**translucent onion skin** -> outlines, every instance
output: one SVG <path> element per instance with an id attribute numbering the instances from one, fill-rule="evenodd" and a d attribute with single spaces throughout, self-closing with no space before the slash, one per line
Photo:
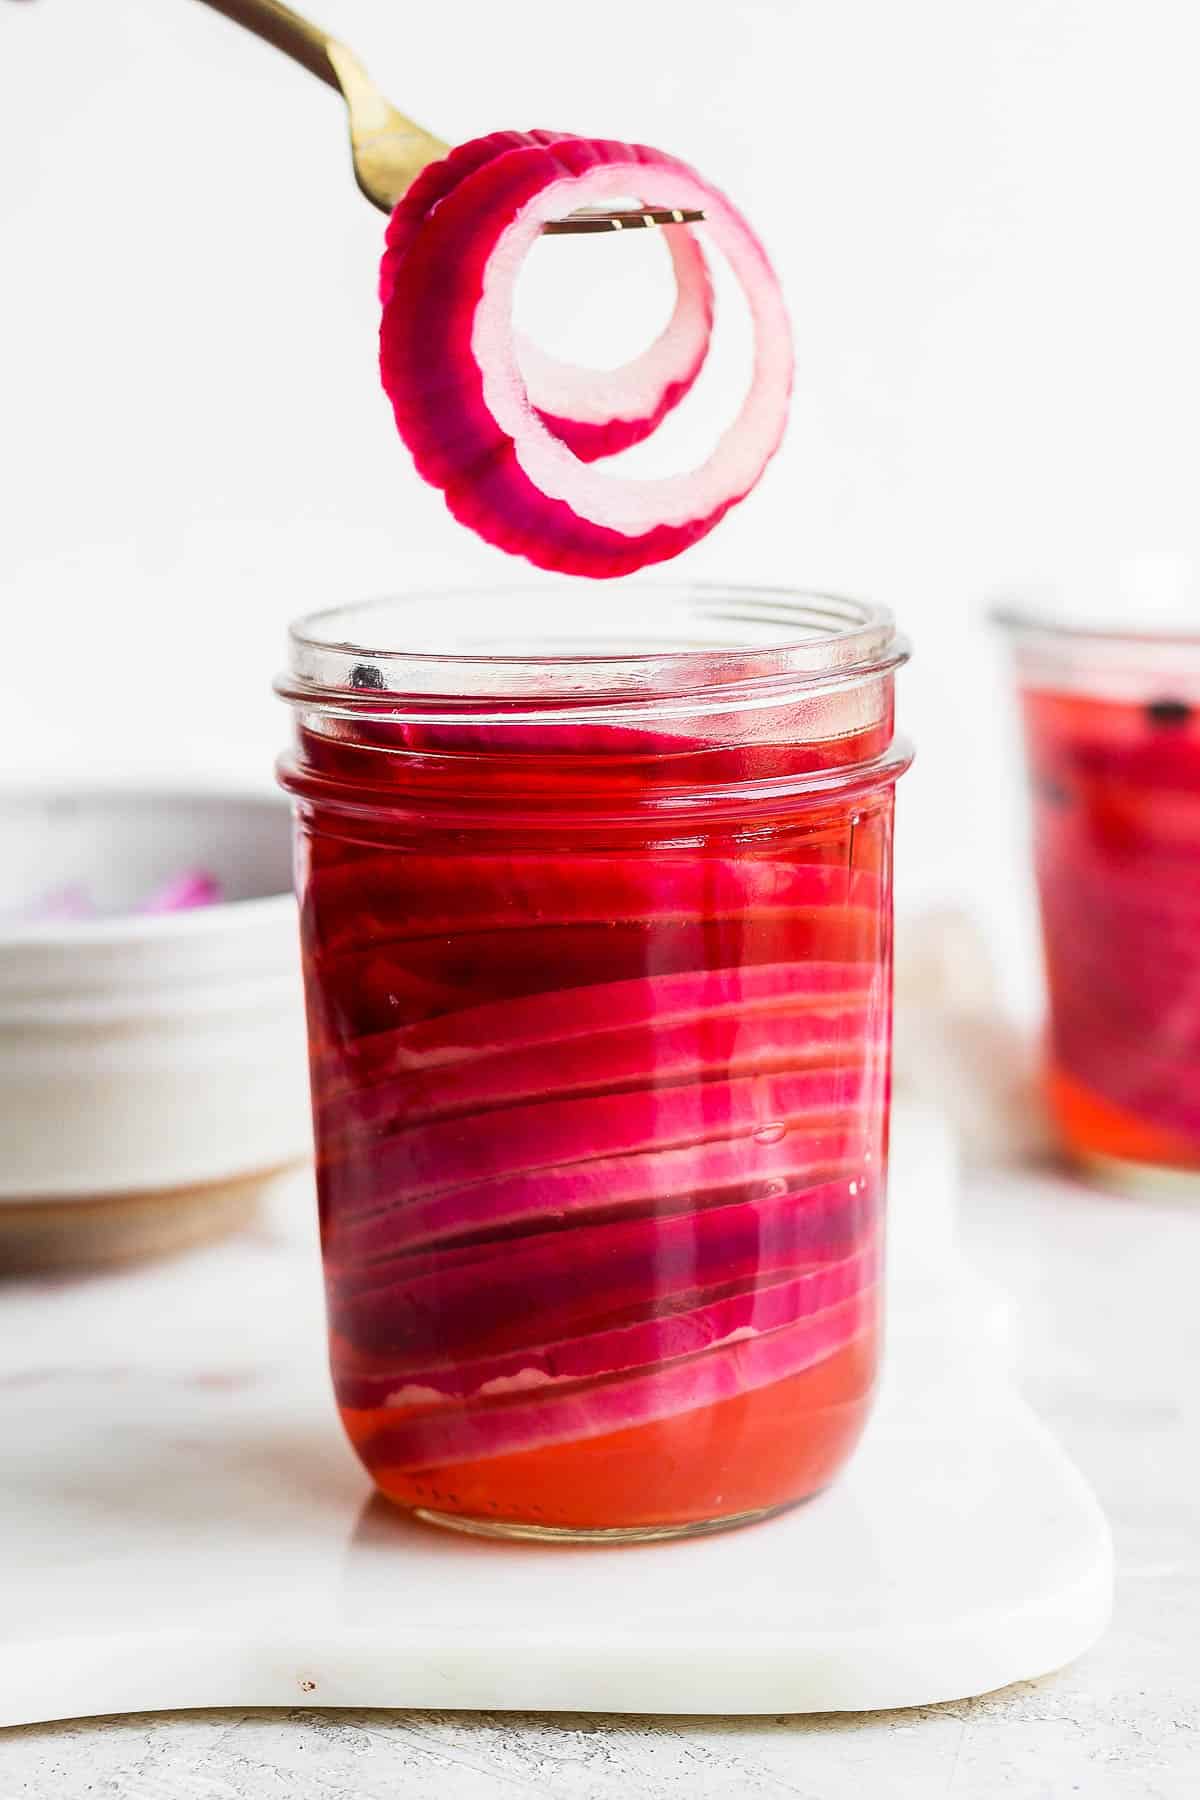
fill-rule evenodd
<path id="1" fill-rule="evenodd" d="M 774 273 L 758 239 L 727 198 L 679 160 L 644 146 L 546 132 L 500 132 L 464 145 L 424 172 L 394 211 L 381 270 L 380 374 L 402 436 L 424 478 L 442 490 L 452 514 L 488 541 L 545 569 L 600 578 L 612 578 L 673 557 L 701 538 L 754 486 L 783 437 L 793 371 L 790 328 Z M 723 251 L 748 300 L 755 336 L 754 366 L 747 397 L 705 463 L 687 475 L 641 482 L 593 471 L 594 462 L 647 437 L 689 390 L 704 362 L 712 323 L 712 289 L 694 240 L 684 227 L 671 227 L 679 299 L 671 323 L 652 351 L 612 377 L 612 411 L 585 398 L 596 383 L 534 354 L 521 368 L 510 305 L 517 270 L 546 218 L 631 190 L 652 197 L 656 204 L 703 209 L 706 235 Z"/>
<path id="2" fill-rule="evenodd" d="M 301 906 L 332 1373 L 344 1424 L 373 1480 L 399 1504 L 476 1523 L 582 1532 L 684 1530 L 789 1504 L 827 1484 L 846 1459 L 867 1417 L 878 1354 L 889 1063 L 891 777 L 866 791 L 806 793 L 758 823 L 726 815 L 674 837 L 631 803 L 658 775 L 653 758 L 609 759 L 612 823 L 597 825 L 598 764 L 548 732 L 533 761 L 539 802 L 513 824 L 510 767 L 489 748 L 489 728 L 464 719 L 456 754 L 432 758 L 400 736 L 383 756 L 370 730 L 341 721 L 336 738 L 305 733 L 288 783 L 301 802 Z M 830 754 L 856 764 L 877 755 L 885 737 L 840 738 Z"/>

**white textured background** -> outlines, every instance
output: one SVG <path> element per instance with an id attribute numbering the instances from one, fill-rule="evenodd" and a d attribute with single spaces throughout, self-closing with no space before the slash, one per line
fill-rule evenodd
<path id="1" fill-rule="evenodd" d="M 610 0 L 593 8 L 558 0 L 320 0 L 321 15 L 356 45 L 394 98 L 448 137 L 537 122 L 649 138 L 696 160 L 763 225 L 790 294 L 799 332 L 798 395 L 789 441 L 759 494 L 681 565 L 694 572 L 835 584 L 892 600 L 918 647 L 903 701 L 921 759 L 904 786 L 901 890 L 968 894 L 987 911 L 1018 990 L 1033 986 L 1029 939 L 1010 895 L 1020 885 L 1019 824 L 998 665 L 978 620 L 982 594 L 1006 578 L 1195 542 L 1200 448 L 1200 273 L 1195 252 L 1200 9 L 1190 0 Z M 266 765 L 284 725 L 267 692 L 288 615 L 429 578 L 505 577 L 508 564 L 467 540 L 407 469 L 376 382 L 374 276 L 382 223 L 353 193 L 335 98 L 190 0 L 0 0 L 0 764 L 140 756 L 151 766 L 223 735 Z M 1116 1528 L 1122 1569 L 1118 1625 L 1097 1654 L 1058 1680 L 933 1714 L 803 1724 L 557 1720 L 514 1732 L 498 1720 L 214 1717 L 7 1734 L 0 1794 L 195 1797 L 422 1795 L 714 1796 L 873 1795 L 1180 1800 L 1196 1792 L 1194 1399 L 1187 1305 L 1136 1274 L 1152 1240 L 1185 1285 L 1191 1244 L 1129 1207 L 1010 1186 L 983 1189 L 967 1210 L 968 1243 L 1030 1310 L 1022 1382 L 1098 1486 Z M 1074 1279 L 1086 1259 L 1104 1278 Z"/>
<path id="2" fill-rule="evenodd" d="M 1200 268 L 1194 250 L 1200 112 L 1195 103 L 1200 11 L 1187 0 L 772 0 L 608 0 L 592 9 L 543 0 L 422 5 L 399 0 L 320 0 L 321 17 L 354 44 L 396 101 L 451 139 L 505 124 L 551 123 L 656 141 L 689 157 L 740 200 L 772 246 L 798 323 L 798 393 L 789 441 L 759 493 L 678 569 L 830 584 L 891 600 L 919 650 L 903 681 L 905 719 L 921 750 L 905 794 L 900 889 L 965 893 L 980 902 L 1005 947 L 1017 992 L 1033 980 L 1028 934 L 1010 900 L 1022 842 L 998 663 L 979 619 L 981 596 L 1003 579 L 1139 550 L 1193 546 L 1198 486 Z M 6 765 L 71 756 L 178 760 L 191 740 L 232 739 L 265 764 L 284 727 L 267 693 L 287 618 L 299 610 L 430 579 L 513 576 L 510 563 L 468 539 L 408 469 L 375 377 L 375 268 L 383 223 L 352 189 L 336 98 L 191 0 L 0 0 L 0 755 Z"/>

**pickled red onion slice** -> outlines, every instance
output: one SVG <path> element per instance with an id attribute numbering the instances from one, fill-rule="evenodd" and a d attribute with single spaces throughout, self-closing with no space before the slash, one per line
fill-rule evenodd
<path id="1" fill-rule="evenodd" d="M 879 981 L 871 964 L 816 962 L 737 966 L 640 977 L 615 983 L 567 988 L 469 1007 L 365 1037 L 339 1048 L 337 1061 L 322 1071 L 323 1105 L 332 1107 L 347 1094 L 367 1092 L 408 1072 L 427 1072 L 467 1062 L 566 1046 L 578 1039 L 649 1026 L 666 1027 L 781 1010 L 866 1003 Z"/>
<path id="2" fill-rule="evenodd" d="M 518 357 L 531 402 L 546 428 L 583 462 L 593 462 L 644 441 L 691 390 L 706 358 L 712 331 L 714 307 L 712 282 L 700 244 L 688 228 L 673 228 L 665 234 L 676 280 L 676 300 L 670 319 L 657 339 L 635 359 L 614 370 L 580 367 L 553 358 L 526 337 L 518 338 Z"/>
<path id="3" fill-rule="evenodd" d="M 790 331 L 777 280 L 754 233 L 726 198 L 682 162 L 648 147 L 566 137 L 515 145 L 490 156 L 461 177 L 416 224 L 403 202 L 392 219 L 382 273 L 381 373 L 399 428 L 423 477 L 442 490 L 451 512 L 490 542 L 549 570 L 612 578 L 675 555 L 706 534 L 754 486 L 783 436 L 793 364 Z M 520 364 L 512 320 L 513 294 L 519 269 L 545 221 L 626 192 L 649 195 L 657 206 L 703 209 L 706 233 L 724 254 L 748 301 L 755 339 L 753 374 L 740 411 L 701 466 L 687 473 L 648 481 L 615 476 L 590 467 L 539 418 Z"/>
<path id="4" fill-rule="evenodd" d="M 370 1439 L 367 1448 L 371 1458 L 394 1467 L 421 1468 L 500 1456 L 547 1445 L 596 1437 L 656 1419 L 711 1406 L 795 1374 L 834 1353 L 874 1325 L 879 1302 L 873 1290 L 866 1289 L 825 1310 L 758 1336 L 735 1338 L 691 1357 L 571 1386 L 566 1392 L 530 1390 L 503 1400 L 487 1400 L 415 1412 L 385 1423 Z"/>
<path id="5" fill-rule="evenodd" d="M 189 869 L 180 872 L 163 883 L 138 909 L 145 914 L 166 914 L 219 904 L 223 896 L 221 885 L 214 876 L 201 869 Z"/>
<path id="6" fill-rule="evenodd" d="M 548 1343 L 424 1364 L 399 1357 L 346 1356 L 335 1377 L 340 1402 L 351 1407 L 427 1407 L 455 1400 L 484 1399 L 535 1387 L 541 1392 L 581 1380 L 606 1377 L 695 1355 L 737 1336 L 759 1335 L 821 1312 L 873 1285 L 880 1278 L 880 1244 L 872 1242 L 841 1261 L 814 1263 L 811 1267 L 750 1287 L 719 1287 L 680 1295 L 649 1317 L 594 1329 Z"/>
<path id="7" fill-rule="evenodd" d="M 779 1193 L 839 1175 L 856 1176 L 863 1166 L 863 1130 L 836 1121 L 786 1133 L 780 1143 L 747 1147 L 744 1139 L 645 1150 L 495 1178 L 406 1202 L 402 1197 L 386 1208 L 349 1221 L 329 1233 L 330 1264 L 362 1274 L 353 1284 L 356 1292 L 379 1280 L 383 1262 L 434 1244 L 455 1244 L 476 1234 L 570 1223 L 602 1214 L 616 1218 L 650 1206 L 659 1224 L 672 1208 L 702 1206 L 764 1191 Z"/>
<path id="8" fill-rule="evenodd" d="M 369 1270 L 336 1274 L 327 1291 L 332 1327 L 365 1353 L 427 1357 L 487 1346 L 498 1351 L 584 1330 L 633 1310 L 660 1311 L 671 1295 L 720 1284 L 761 1283 L 768 1277 L 850 1257 L 873 1229 L 879 1198 L 877 1183 L 860 1167 L 857 1173 L 780 1194 L 664 1215 L 653 1214 L 532 1233 L 498 1251 L 497 1242 L 396 1257 Z"/>
<path id="9" fill-rule="evenodd" d="M 339 1209 L 345 1219 L 379 1211 L 394 1203 L 410 1210 L 418 1197 L 508 1177 L 540 1175 L 560 1165 L 734 1138 L 751 1138 L 765 1119 L 796 1127 L 855 1116 L 873 1098 L 876 1070 L 866 1061 L 848 1067 L 744 1075 L 684 1085 L 573 1097 L 546 1106 L 538 1099 L 480 1114 L 466 1131 L 458 1118 L 438 1119 L 388 1132 L 374 1146 L 368 1169 L 362 1172 L 352 1145 L 339 1142 L 321 1148 L 320 1167 L 326 1171 L 348 1158 L 352 1172 L 370 1177 L 356 1205 L 349 1191 L 340 1196 Z"/>
<path id="10" fill-rule="evenodd" d="M 550 356 L 525 337 L 518 337 L 519 358 L 532 406 L 547 427 L 583 461 L 593 461 L 643 442 L 690 390 L 705 361 L 711 337 L 714 308 L 712 280 L 701 247 L 690 231 L 682 228 L 665 234 L 676 285 L 675 306 L 664 330 L 642 354 L 618 369 L 602 370 L 573 365 Z M 552 145 L 570 133 L 498 131 L 456 147 L 447 157 L 427 167 L 399 203 L 388 235 L 389 251 L 381 271 L 380 298 L 387 303 L 401 256 L 433 209 L 466 176 L 506 151 L 524 146 Z"/>
<path id="11" fill-rule="evenodd" d="M 612 1092 L 746 1073 L 763 1074 L 819 1065 L 843 1066 L 867 1057 L 872 1047 L 873 1010 L 867 1005 L 853 1008 L 770 1010 L 763 1013 L 659 1022 L 623 1031 L 579 1037 L 477 1060 L 457 1069 L 444 1067 L 422 1072 L 406 1071 L 391 1080 L 352 1090 L 321 1105 L 319 1115 L 326 1153 L 342 1139 L 352 1148 L 364 1129 L 379 1131 L 444 1115 L 460 1115 L 552 1095 L 558 1098 L 579 1092 Z"/>

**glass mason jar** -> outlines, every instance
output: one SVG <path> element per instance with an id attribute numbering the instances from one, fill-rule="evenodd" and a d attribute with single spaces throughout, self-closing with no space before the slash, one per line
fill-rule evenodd
<path id="1" fill-rule="evenodd" d="M 759 1518 L 823 1488 L 852 1449 L 866 1417 L 877 1366 L 890 1051 L 891 849 L 894 783 L 909 757 L 893 740 L 893 678 L 905 652 L 885 611 L 836 598 L 770 590 L 544 585 L 521 591 L 426 596 L 325 612 L 294 627 L 283 694 L 295 708 L 295 738 L 280 775 L 294 799 L 322 1237 L 335 1391 L 346 1430 L 378 1488 L 434 1523 L 503 1536 L 631 1540 L 704 1531 Z"/>
<path id="2" fill-rule="evenodd" d="M 1024 720 L 1049 1009 L 1046 1080 L 1049 1102 L 1065 1151 L 1099 1177 L 1124 1187 L 1171 1181 L 1200 1186 L 1200 630 L 1139 632 L 1073 623 L 1046 612 L 1006 606 L 995 615 L 1010 637 Z"/>

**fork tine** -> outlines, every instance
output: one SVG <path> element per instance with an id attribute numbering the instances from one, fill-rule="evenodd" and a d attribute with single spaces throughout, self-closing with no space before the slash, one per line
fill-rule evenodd
<path id="1" fill-rule="evenodd" d="M 581 234 L 696 223 L 703 220 L 705 214 L 698 209 L 663 208 L 650 205 L 644 209 L 630 210 L 581 209 L 561 219 L 547 221 L 542 228 L 545 235 Z"/>

